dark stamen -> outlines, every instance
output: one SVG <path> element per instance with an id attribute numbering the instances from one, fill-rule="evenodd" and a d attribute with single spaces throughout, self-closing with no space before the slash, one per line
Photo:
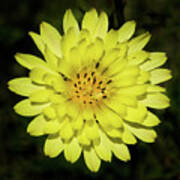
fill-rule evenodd
<path id="1" fill-rule="evenodd" d="M 80 74 L 78 72 L 77 74 L 77 78 L 79 79 L 80 78 Z"/>
<path id="2" fill-rule="evenodd" d="M 90 101 L 89 104 L 92 104 L 92 101 Z"/>
<path id="3" fill-rule="evenodd" d="M 100 64 L 98 61 L 95 66 L 96 70 L 99 66 Z"/>
<path id="4" fill-rule="evenodd" d="M 106 99 L 108 97 L 106 96 L 102 96 L 103 99 Z"/>
<path id="5" fill-rule="evenodd" d="M 105 91 L 106 89 L 107 88 L 102 88 L 102 91 Z"/>
<path id="6" fill-rule="evenodd" d="M 96 77 L 94 77 L 93 80 L 93 84 L 97 83 L 96 82 Z"/>
<path id="7" fill-rule="evenodd" d="M 109 80 L 106 84 L 110 84 L 112 81 L 113 80 Z"/>
<path id="8" fill-rule="evenodd" d="M 79 94 L 78 96 L 77 94 L 77 98 L 80 98 Z"/>
<path id="9" fill-rule="evenodd" d="M 86 101 L 84 99 L 83 103 L 86 104 Z"/>
<path id="10" fill-rule="evenodd" d="M 77 91 L 75 91 L 75 93 L 80 93 Z"/>
<path id="11" fill-rule="evenodd" d="M 74 87 L 77 87 L 77 85 L 78 84 L 74 83 Z"/>
<path id="12" fill-rule="evenodd" d="M 88 77 L 87 76 L 87 73 L 84 73 L 84 78 Z"/>
<path id="13" fill-rule="evenodd" d="M 89 81 L 92 79 L 89 77 L 88 80 Z"/>
<path id="14" fill-rule="evenodd" d="M 81 83 L 81 81 L 78 81 L 79 86 Z"/>
<path id="15" fill-rule="evenodd" d="M 96 73 L 94 72 L 92 72 L 91 75 L 92 76 Z"/>
<path id="16" fill-rule="evenodd" d="M 100 86 L 103 82 L 102 79 L 99 83 Z"/>

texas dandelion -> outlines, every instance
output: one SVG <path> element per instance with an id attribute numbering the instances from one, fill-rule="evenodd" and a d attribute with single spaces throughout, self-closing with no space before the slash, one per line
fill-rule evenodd
<path id="1" fill-rule="evenodd" d="M 156 115 L 151 112 L 151 108 L 162 109 L 169 107 L 169 98 L 164 94 L 166 90 L 158 84 L 170 79 L 171 75 L 170 71 L 164 68 L 160 68 L 167 60 L 166 54 L 162 52 L 148 52 L 143 49 L 150 39 L 151 35 L 147 32 L 136 37 L 132 38 L 135 30 L 135 21 L 129 21 L 124 24 L 117 30 L 108 30 L 108 18 L 105 12 L 98 13 L 93 9 L 85 13 L 81 24 L 81 28 L 70 10 L 67 10 L 63 19 L 63 29 L 64 33 L 62 36 L 53 26 L 43 21 L 40 26 L 40 34 L 30 32 L 29 34 L 43 55 L 43 59 L 30 54 L 16 53 L 15 58 L 18 63 L 26 68 L 30 71 L 28 77 L 21 77 L 10 80 L 8 84 L 10 90 L 26 98 L 15 105 L 14 109 L 19 115 L 26 116 L 35 116 L 28 126 L 27 131 L 30 135 L 35 136 L 48 135 L 44 145 L 44 154 L 52 158 L 56 157 L 63 152 L 66 160 L 72 163 L 76 162 L 82 154 L 88 168 L 92 171 L 96 172 L 100 169 L 101 160 L 110 162 L 113 155 L 122 161 L 126 161 L 130 160 L 130 154 L 127 145 L 136 143 L 138 138 L 147 143 L 153 143 L 157 135 L 153 127 L 158 125 L 160 121 Z"/>

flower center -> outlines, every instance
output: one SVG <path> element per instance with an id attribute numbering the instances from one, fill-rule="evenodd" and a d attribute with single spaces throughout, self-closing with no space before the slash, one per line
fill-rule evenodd
<path id="1" fill-rule="evenodd" d="M 106 78 L 105 78 L 99 73 L 95 70 L 84 70 L 76 74 L 71 82 L 71 90 L 72 101 L 82 105 L 92 105 L 90 106 L 96 105 L 102 101 L 102 100 L 107 98 L 108 96 L 109 88 L 108 84 L 109 84 L 113 81 Z"/>

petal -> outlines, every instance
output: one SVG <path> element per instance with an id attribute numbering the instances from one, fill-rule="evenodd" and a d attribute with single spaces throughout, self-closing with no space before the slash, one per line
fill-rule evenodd
<path id="1" fill-rule="evenodd" d="M 64 147 L 64 145 L 60 137 L 61 136 L 53 135 L 49 135 L 45 142 L 44 147 L 44 151 L 45 155 L 46 155 L 52 158 L 56 157 L 63 151 Z"/>
<path id="2" fill-rule="evenodd" d="M 125 120 L 132 122 L 138 123 L 142 122 L 147 114 L 147 108 L 142 104 L 140 103 L 139 102 L 137 107 L 127 107 L 127 115 L 123 118 L 125 118 Z"/>
<path id="3" fill-rule="evenodd" d="M 36 67 L 45 67 L 47 66 L 45 62 L 41 59 L 33 55 L 29 54 L 27 54 L 17 53 L 15 56 L 16 61 L 21 65 L 28 69 L 32 69 Z"/>
<path id="4" fill-rule="evenodd" d="M 101 131 L 100 132 L 100 140 L 96 142 L 95 140 L 94 145 L 94 147 L 96 152 L 99 157 L 105 161 L 109 161 L 110 162 L 112 157 L 111 150 L 111 148 L 109 140 L 107 136 Z"/>
<path id="5" fill-rule="evenodd" d="M 140 66 L 141 68 L 142 69 L 146 71 L 149 71 L 158 67 L 162 65 L 167 61 L 167 57 L 165 53 L 160 53 L 156 52 L 154 53 L 150 53 L 150 57 L 149 58 L 150 60 L 144 63 L 144 64 Z"/>
<path id="6" fill-rule="evenodd" d="M 125 23 L 124 23 L 118 31 L 118 42 L 122 43 L 123 42 L 129 40 L 131 38 L 135 31 L 135 27 L 136 25 L 135 21 L 129 21 Z"/>
<path id="7" fill-rule="evenodd" d="M 83 18 L 82 23 L 82 29 L 87 29 L 91 34 L 92 36 L 94 33 L 97 25 L 98 19 L 98 15 L 96 10 L 94 9 L 89 10 L 91 11 L 86 12 Z"/>
<path id="8" fill-rule="evenodd" d="M 150 85 L 150 83 L 147 87 L 147 92 L 151 93 L 158 92 L 166 92 L 166 89 L 163 87 L 156 85 Z"/>
<path id="9" fill-rule="evenodd" d="M 56 120 L 53 120 L 47 121 L 44 127 L 44 132 L 47 134 L 53 134 L 57 133 L 60 129 L 60 122 L 59 124 L 58 120 L 54 119 Z"/>
<path id="10" fill-rule="evenodd" d="M 94 36 L 96 37 L 100 37 L 100 38 L 104 39 L 105 35 L 107 34 L 108 28 L 108 17 L 106 13 L 105 12 L 101 12 L 101 13 L 97 22 L 97 23 Z"/>
<path id="11" fill-rule="evenodd" d="M 105 37 L 104 41 L 104 45 L 106 49 L 106 50 L 114 48 L 114 47 L 117 43 L 118 36 L 118 32 L 112 29 L 107 33 L 107 35 Z"/>
<path id="12" fill-rule="evenodd" d="M 40 35 L 36 33 L 32 32 L 29 32 L 29 34 L 38 48 L 43 55 L 45 50 L 45 45 Z"/>
<path id="13" fill-rule="evenodd" d="M 101 161 L 97 155 L 94 149 L 91 147 L 92 148 L 84 149 L 84 159 L 87 166 L 92 172 L 97 172 L 99 170 L 101 163 Z"/>
<path id="14" fill-rule="evenodd" d="M 73 138 L 70 143 L 66 144 L 65 147 L 64 151 L 64 155 L 67 161 L 70 161 L 72 163 L 76 162 L 79 158 L 81 154 L 82 149 L 78 142 L 76 138 Z"/>
<path id="15" fill-rule="evenodd" d="M 31 102 L 35 102 L 42 103 L 50 101 L 49 100 L 49 96 L 51 92 L 51 91 L 47 89 L 42 89 L 44 90 L 39 90 L 35 91 L 32 93 L 31 93 L 29 98 Z"/>
<path id="16" fill-rule="evenodd" d="M 50 120 L 51 119 L 55 119 L 56 117 L 56 113 L 55 108 L 52 107 L 54 106 L 48 106 L 43 109 L 43 114 L 46 118 Z"/>
<path id="17" fill-rule="evenodd" d="M 122 141 L 127 144 L 136 144 L 137 142 L 137 141 L 133 134 L 125 127 L 124 130 L 122 137 Z"/>
<path id="18" fill-rule="evenodd" d="M 46 123 L 46 120 L 45 120 L 43 115 L 40 115 L 38 116 L 32 120 L 29 124 L 27 128 L 27 131 L 30 135 L 35 136 L 40 136 L 45 134 L 44 131 L 44 127 Z"/>
<path id="19" fill-rule="evenodd" d="M 162 109 L 166 108 L 170 106 L 170 102 L 169 98 L 165 95 L 160 93 L 155 93 L 151 94 L 147 94 L 146 98 L 140 102 L 143 103 L 145 106 L 158 109 Z"/>
<path id="20" fill-rule="evenodd" d="M 140 70 L 140 73 L 137 79 L 137 84 L 143 84 L 147 82 L 148 80 L 149 82 L 150 77 L 150 73 L 146 71 Z"/>
<path id="21" fill-rule="evenodd" d="M 129 42 L 129 49 L 128 54 L 130 54 L 137 51 L 142 50 L 149 41 L 151 37 L 150 33 L 148 32 L 145 33 L 134 38 L 130 41 Z"/>
<path id="22" fill-rule="evenodd" d="M 146 118 L 142 124 L 143 125 L 149 127 L 157 126 L 160 122 L 159 118 L 155 115 L 149 111 L 148 112 L 147 117 Z"/>
<path id="23" fill-rule="evenodd" d="M 52 26 L 49 24 L 45 22 L 42 22 L 40 26 L 40 33 L 42 38 L 44 42 L 56 56 L 61 57 L 62 55 L 60 44 L 61 40 L 61 36 L 57 30 Z"/>
<path id="24" fill-rule="evenodd" d="M 69 122 L 66 122 L 62 124 L 61 128 L 59 133 L 62 139 L 67 140 L 69 140 L 74 134 L 74 132 Z"/>
<path id="25" fill-rule="evenodd" d="M 63 28 L 65 33 L 67 33 L 68 29 L 72 27 L 74 27 L 77 31 L 78 32 L 79 31 L 79 27 L 78 23 L 75 18 L 71 10 L 69 9 L 67 10 L 66 10 L 63 20 Z"/>
<path id="26" fill-rule="evenodd" d="M 150 80 L 152 84 L 158 84 L 168 80 L 172 78 L 171 71 L 167 69 L 159 68 L 160 69 L 156 69 L 152 71 L 151 70 L 150 76 L 151 74 Z"/>
<path id="27" fill-rule="evenodd" d="M 43 109 L 44 108 L 49 105 L 47 103 L 45 104 L 35 104 L 31 103 L 29 99 L 24 99 L 26 100 L 23 100 L 16 104 L 14 107 L 15 112 L 20 115 L 25 116 L 34 116 L 41 113 Z"/>
<path id="28" fill-rule="evenodd" d="M 136 137 L 145 142 L 150 143 L 154 142 L 156 137 L 157 137 L 157 136 L 156 132 L 152 129 L 144 128 L 139 126 L 131 125 L 126 124 L 126 126 Z"/>
<path id="29" fill-rule="evenodd" d="M 121 142 L 117 143 L 119 142 L 115 143 L 117 142 L 112 142 L 111 149 L 112 147 L 112 151 L 117 158 L 123 161 L 127 161 L 131 159 L 129 151 L 127 146 Z"/>
<path id="30" fill-rule="evenodd" d="M 42 89 L 43 87 L 35 85 L 36 84 L 33 84 L 30 78 L 17 78 L 10 80 L 8 83 L 8 87 L 9 89 L 17 94 L 24 96 L 28 96 L 33 92 L 37 90 Z"/>
<path id="31" fill-rule="evenodd" d="M 128 56 L 128 63 L 131 65 L 138 65 L 142 63 L 146 60 L 147 60 L 149 56 L 149 52 L 148 52 L 141 50 L 140 51 L 136 51 L 132 53 L 129 55 Z"/>

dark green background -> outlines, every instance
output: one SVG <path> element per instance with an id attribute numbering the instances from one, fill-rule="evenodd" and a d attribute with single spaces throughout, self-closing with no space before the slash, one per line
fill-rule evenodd
<path id="1" fill-rule="evenodd" d="M 178 10 L 179 0 L 77 0 L 6 0 L 1 2 L 0 9 L 0 99 L 1 103 L 0 112 L 0 180 L 33 180 L 80 179 L 103 179 L 108 180 L 117 179 L 128 180 L 126 179 L 141 180 L 180 180 L 180 112 L 180 85 L 179 81 L 180 61 L 180 7 Z M 151 32 L 152 38 L 146 49 L 150 51 L 164 51 L 168 53 L 169 61 L 165 66 L 171 69 L 173 73 L 173 79 L 165 84 L 168 90 L 167 94 L 171 99 L 171 107 L 166 110 L 156 112 L 163 122 L 156 128 L 158 135 L 158 140 L 153 144 L 147 144 L 140 142 L 134 146 L 129 146 L 132 156 L 132 160 L 127 163 L 120 161 L 115 158 L 112 159 L 112 163 L 103 163 L 99 172 L 95 174 L 90 172 L 86 167 L 82 158 L 77 163 L 73 164 L 67 163 L 62 154 L 59 158 L 52 159 L 45 157 L 42 150 L 45 137 L 39 137 L 37 138 L 29 136 L 26 132 L 26 128 L 31 119 L 21 117 L 15 114 L 12 108 L 15 103 L 19 101 L 21 97 L 15 95 L 7 90 L 7 81 L 15 77 L 27 75 L 27 71 L 16 63 L 13 56 L 17 52 L 31 53 L 40 55 L 32 41 L 28 35 L 28 31 L 39 32 L 39 25 L 42 21 L 46 21 L 57 27 L 62 33 L 62 18 L 64 13 L 67 8 L 72 8 L 75 15 L 80 22 L 85 11 L 92 7 L 105 11 L 109 14 L 110 28 L 117 29 L 124 21 L 134 19 L 137 23 L 137 34 L 143 32 L 145 29 Z"/>

